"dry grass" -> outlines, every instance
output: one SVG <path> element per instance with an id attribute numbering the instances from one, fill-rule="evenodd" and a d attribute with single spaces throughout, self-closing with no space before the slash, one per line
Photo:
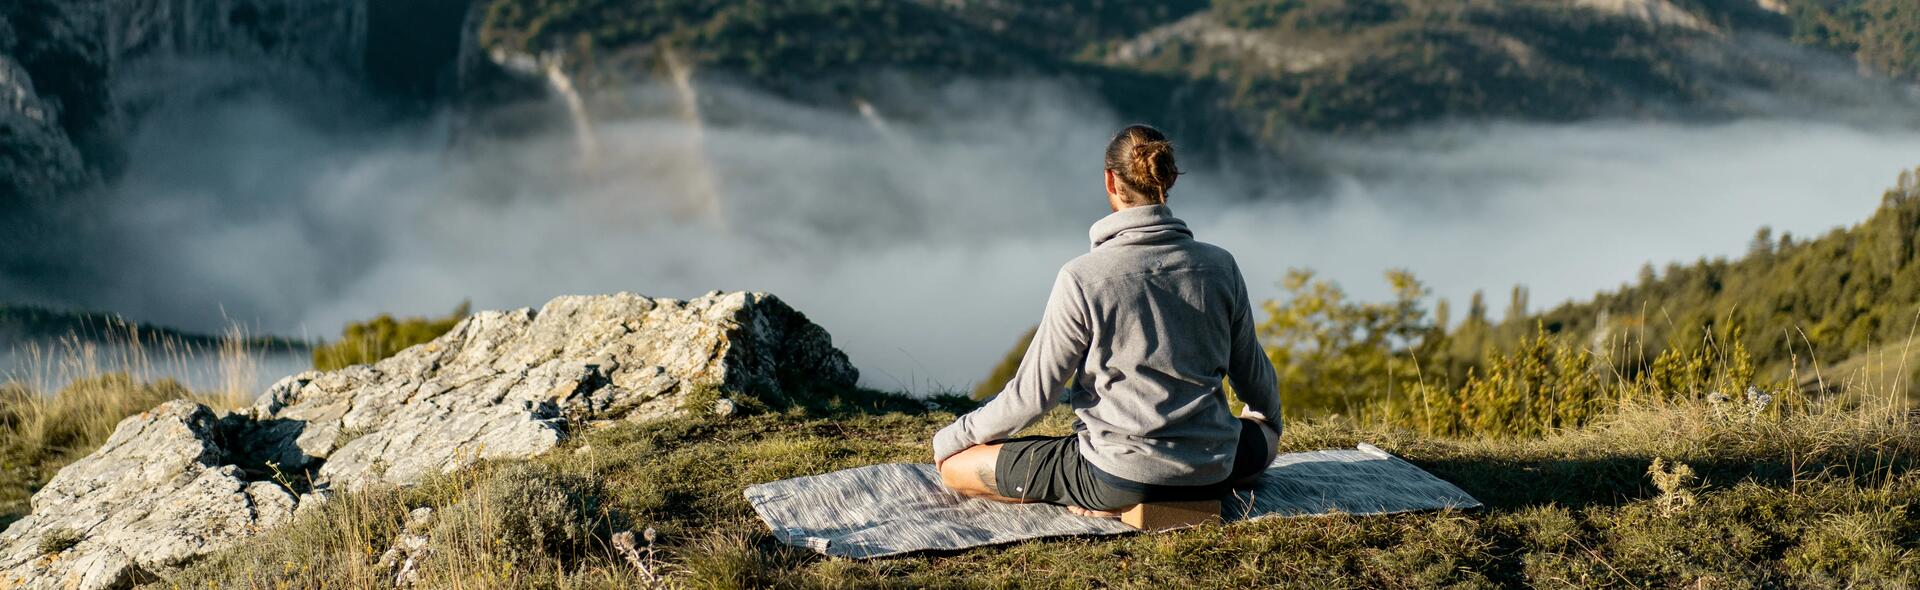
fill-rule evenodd
<path id="1" fill-rule="evenodd" d="M 190 398 L 220 410 L 249 405 L 257 369 L 240 332 L 232 331 L 219 349 L 203 350 L 163 341 L 146 341 L 135 331 L 124 341 L 102 345 L 73 338 L 49 348 L 31 347 L 13 352 L 28 358 L 21 375 L 0 375 L 0 527 L 10 523 L 26 513 L 28 498 L 63 466 L 86 455 L 103 443 L 122 419 L 173 399 Z M 187 367 L 214 372 L 203 379 L 216 384 L 212 391 L 194 392 L 177 380 L 152 376 L 178 373 Z M 61 385 L 50 394 L 35 390 L 29 383 Z"/>

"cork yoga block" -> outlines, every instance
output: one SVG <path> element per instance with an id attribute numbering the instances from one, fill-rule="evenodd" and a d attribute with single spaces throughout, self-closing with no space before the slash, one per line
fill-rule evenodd
<path id="1" fill-rule="evenodd" d="M 1122 512 L 1121 517 L 1122 522 L 1137 529 L 1149 531 L 1162 531 L 1183 528 L 1221 521 L 1222 502 L 1218 500 L 1146 503 L 1136 505 Z"/>

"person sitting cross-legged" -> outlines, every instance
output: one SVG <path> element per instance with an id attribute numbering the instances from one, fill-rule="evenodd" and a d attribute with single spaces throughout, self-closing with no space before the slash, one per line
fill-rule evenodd
<path id="1" fill-rule="evenodd" d="M 935 462 L 946 486 L 963 495 L 1005 502 L 1048 502 L 1067 506 L 1081 515 L 1110 517 L 1141 503 L 1215 500 L 1223 497 L 1233 485 L 1259 475 L 1276 457 L 1281 411 L 1274 371 L 1256 337 L 1248 291 L 1234 258 L 1221 248 L 1195 240 L 1190 229 L 1167 207 L 1167 194 L 1179 173 L 1168 137 L 1152 127 L 1137 125 L 1122 129 L 1106 150 L 1104 183 L 1112 213 L 1091 226 L 1092 250 L 1067 263 L 1057 276 L 1039 326 L 1013 377 L 996 397 L 939 431 L 934 439 Z M 1064 396 L 1077 417 L 1071 436 L 1008 438 L 1037 420 Z M 1228 381 L 1246 406 L 1238 418 L 1232 415 L 1222 380 Z"/>

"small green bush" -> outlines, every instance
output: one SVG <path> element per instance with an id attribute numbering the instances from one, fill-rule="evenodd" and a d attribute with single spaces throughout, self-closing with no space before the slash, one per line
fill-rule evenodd
<path id="1" fill-rule="evenodd" d="M 986 400 L 998 394 L 1013 377 L 1037 332 L 1037 326 L 1027 330 L 1014 345 L 992 369 L 986 378 L 974 386 L 970 397 L 975 400 Z"/>
<path id="2" fill-rule="evenodd" d="M 419 317 L 399 319 L 387 314 L 362 322 L 350 323 L 343 330 L 340 340 L 331 344 L 315 347 L 311 352 L 314 369 L 322 371 L 329 371 L 359 364 L 369 364 L 391 356 L 409 347 L 430 341 L 450 331 L 470 314 L 470 304 L 464 301 L 451 314 L 438 318 Z"/>
<path id="3" fill-rule="evenodd" d="M 550 560 L 570 560 L 597 548 L 604 548 L 616 522 L 609 512 L 601 481 L 537 464 L 524 464 L 505 467 L 485 478 L 473 492 L 435 518 L 437 524 L 429 536 L 437 546 L 436 556 L 482 556 L 517 566 L 526 566 Z"/>

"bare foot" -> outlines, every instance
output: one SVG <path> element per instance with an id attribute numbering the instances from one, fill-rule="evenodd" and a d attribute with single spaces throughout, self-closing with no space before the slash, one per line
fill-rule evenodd
<path id="1" fill-rule="evenodd" d="M 1076 506 L 1065 506 L 1069 511 L 1074 514 L 1087 517 L 1113 519 L 1117 519 L 1121 517 L 1121 513 L 1117 512 L 1094 510 Z"/>

